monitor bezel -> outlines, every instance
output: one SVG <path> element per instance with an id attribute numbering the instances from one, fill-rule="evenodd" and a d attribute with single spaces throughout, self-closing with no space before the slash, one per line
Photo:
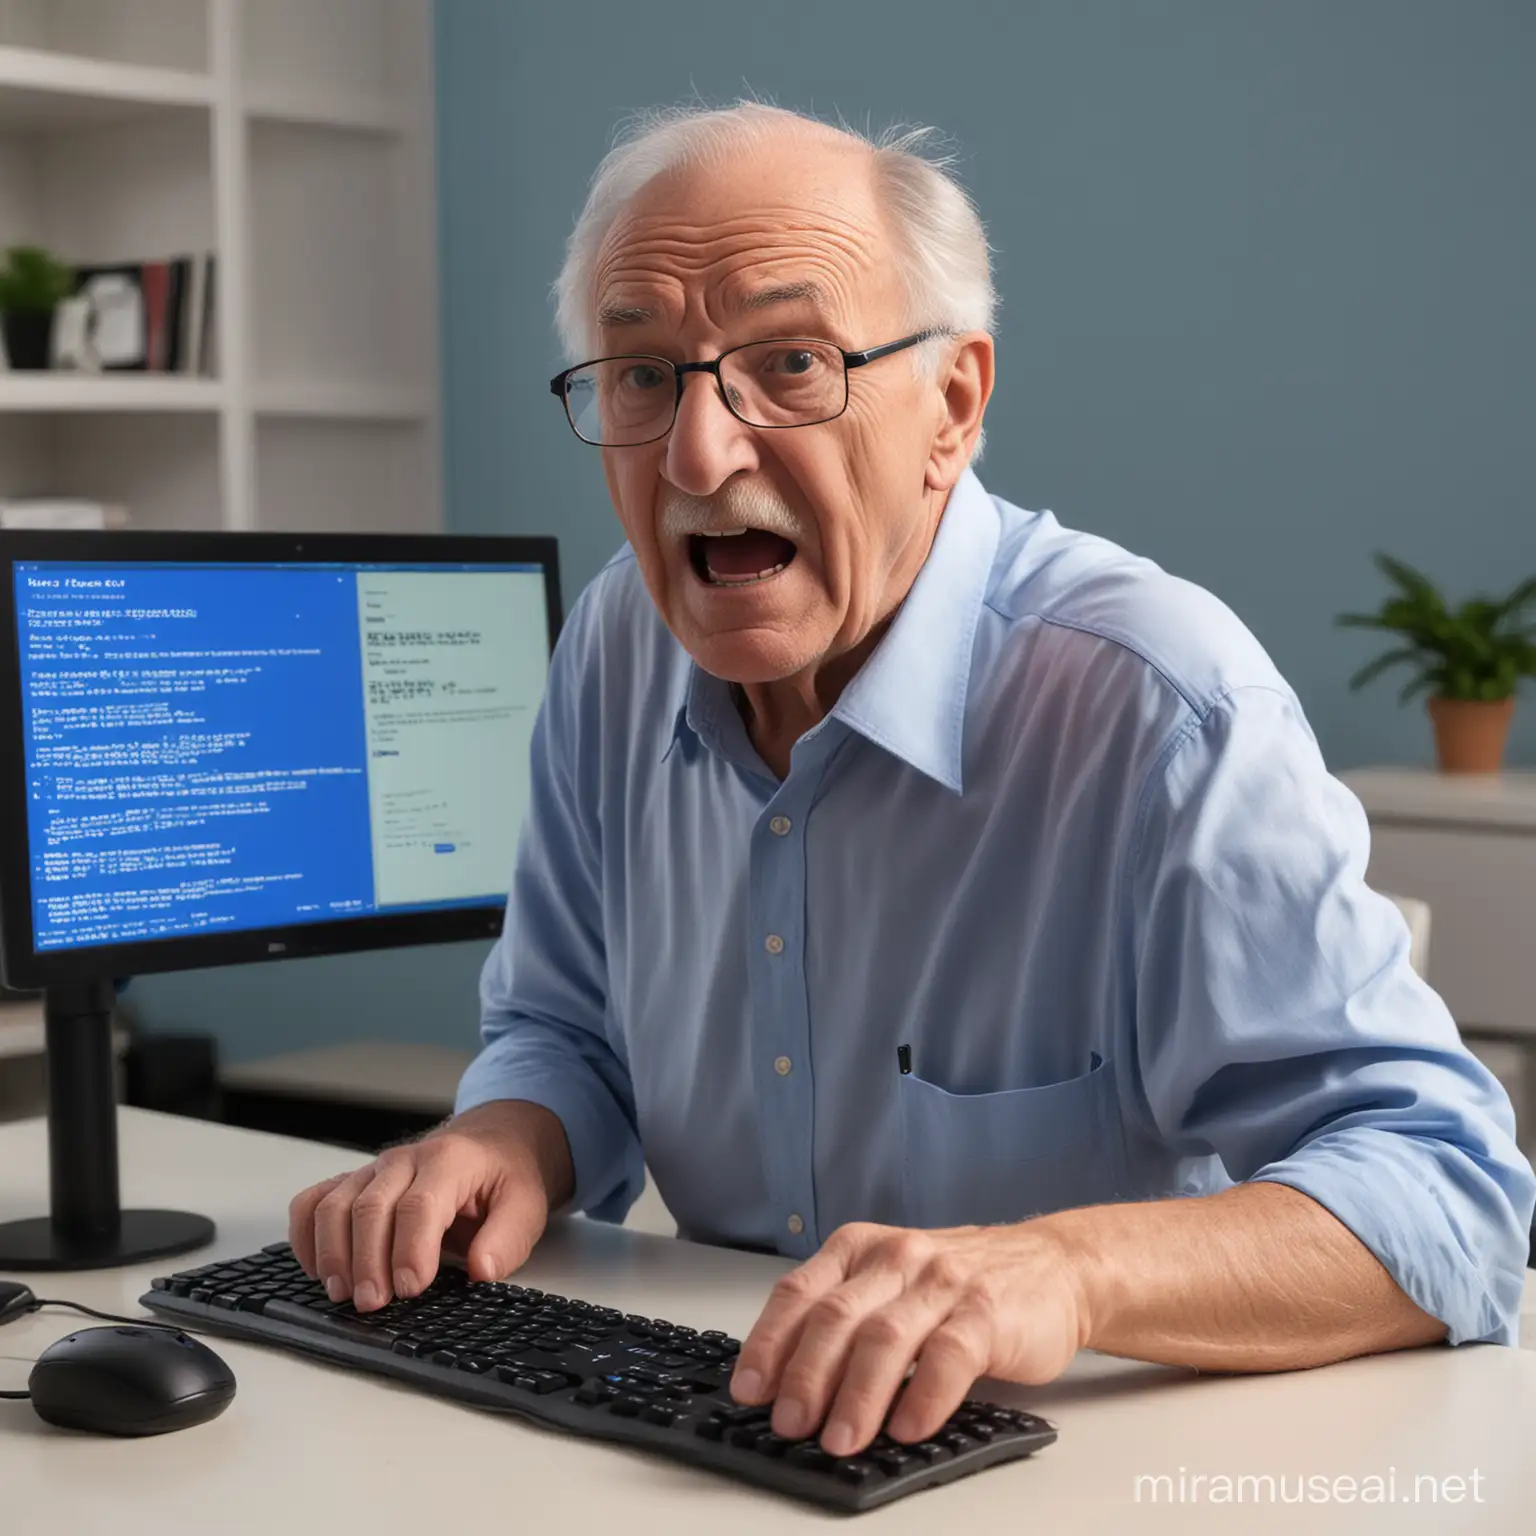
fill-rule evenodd
<path id="1" fill-rule="evenodd" d="M 34 950 L 21 684 L 15 593 L 15 563 L 56 561 L 241 564 L 245 563 L 444 564 L 536 564 L 543 569 L 551 653 L 562 623 L 557 542 L 553 537 L 501 535 L 194 532 L 123 530 L 0 530 L 0 718 L 10 729 L 0 729 L 0 975 L 11 988 L 28 990 L 166 972 L 404 946 L 495 938 L 501 932 L 506 900 L 504 892 L 494 903 L 110 945 L 38 951 Z"/>

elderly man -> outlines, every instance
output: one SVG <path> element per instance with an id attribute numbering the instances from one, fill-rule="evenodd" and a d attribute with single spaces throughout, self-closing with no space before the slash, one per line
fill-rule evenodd
<path id="1" fill-rule="evenodd" d="M 1243 625 L 1212 596 L 1109 544 L 987 495 L 970 468 L 993 383 L 992 292 L 984 233 L 965 195 L 912 135 L 876 143 L 762 105 L 653 117 L 603 162 L 573 236 L 557 293 L 572 366 L 552 382 L 578 437 L 598 448 L 627 544 L 577 602 L 557 649 L 533 748 L 533 788 L 502 937 L 482 976 L 484 1050 L 463 1079 L 455 1117 L 427 1137 L 295 1198 L 290 1236 L 305 1268 L 365 1310 L 429 1284 L 445 1242 L 479 1279 L 513 1272 L 560 1208 L 621 1220 L 650 1169 L 684 1236 L 803 1259 L 776 1287 L 741 1352 L 732 1391 L 773 1406 L 773 1427 L 846 1455 L 880 1431 L 918 1440 L 939 1425 L 981 1374 L 1038 1384 L 1060 1374 L 1080 1347 L 1215 1370 L 1281 1370 L 1443 1340 L 1513 1342 L 1535 1189 L 1504 1092 L 1462 1045 L 1441 1000 L 1411 971 L 1402 918 L 1363 882 L 1368 830 L 1358 804 L 1328 773 L 1294 694 Z"/>

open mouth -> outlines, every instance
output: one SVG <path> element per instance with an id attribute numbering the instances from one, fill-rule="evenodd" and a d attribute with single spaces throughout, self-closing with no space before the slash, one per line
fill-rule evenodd
<path id="1" fill-rule="evenodd" d="M 787 569 L 796 557 L 797 547 L 791 540 L 765 530 L 744 527 L 707 534 L 691 534 L 688 541 L 690 563 L 696 575 L 708 586 L 735 587 L 754 585 L 773 579 Z"/>

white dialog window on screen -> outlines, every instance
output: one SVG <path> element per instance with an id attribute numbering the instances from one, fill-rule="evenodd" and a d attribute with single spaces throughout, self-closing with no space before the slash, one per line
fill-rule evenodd
<path id="1" fill-rule="evenodd" d="M 548 671 L 548 634 L 543 573 L 533 571 L 443 572 L 375 570 L 357 573 L 376 901 L 381 907 L 474 898 L 509 887 L 517 836 L 526 808 L 530 739 Z"/>

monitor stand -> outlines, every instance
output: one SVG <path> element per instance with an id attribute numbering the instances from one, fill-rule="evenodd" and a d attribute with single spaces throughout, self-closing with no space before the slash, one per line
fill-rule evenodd
<path id="1" fill-rule="evenodd" d="M 122 1210 L 120 1206 L 111 1017 L 117 991 L 112 982 L 48 988 L 44 996 L 47 1056 L 50 1216 L 0 1223 L 0 1271 L 58 1271 L 117 1267 L 191 1250 L 213 1241 L 214 1222 L 200 1215 L 166 1210 Z"/>

